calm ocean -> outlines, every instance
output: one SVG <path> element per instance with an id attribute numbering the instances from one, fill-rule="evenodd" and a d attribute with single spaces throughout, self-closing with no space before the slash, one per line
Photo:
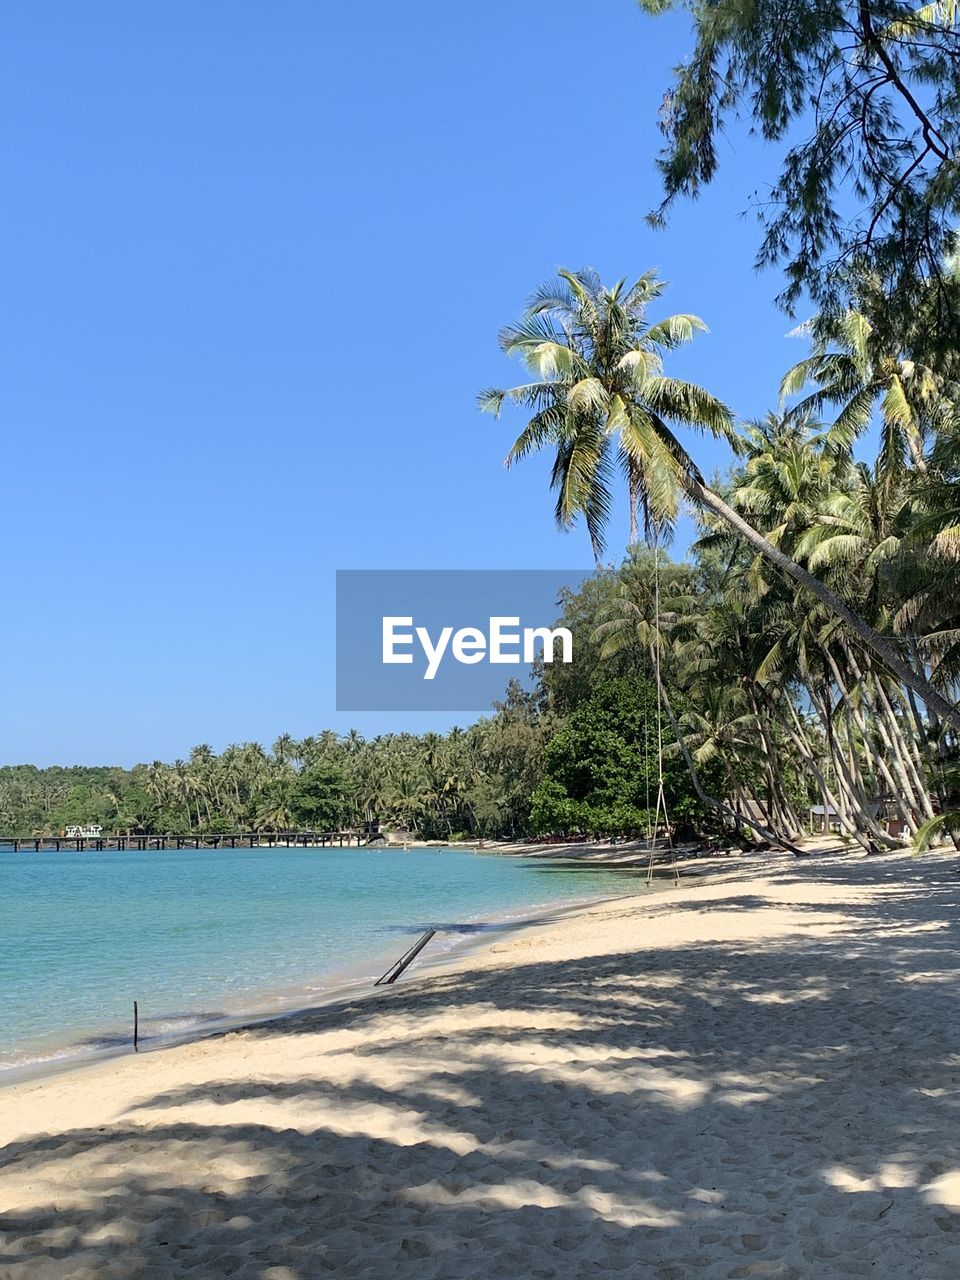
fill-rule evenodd
<path id="1" fill-rule="evenodd" d="M 313 1002 L 353 981 L 368 985 L 430 925 L 443 930 L 427 951 L 434 956 L 485 930 L 535 916 L 538 910 L 637 891 L 643 883 L 637 874 L 559 868 L 537 861 L 456 850 L 364 851 L 302 849 L 75 853 L 19 852 L 0 846 L 0 1071 L 85 1054 L 130 1041 L 133 999 L 139 1002 L 142 1033 L 148 1040 L 182 1035 L 225 1018 Z"/>

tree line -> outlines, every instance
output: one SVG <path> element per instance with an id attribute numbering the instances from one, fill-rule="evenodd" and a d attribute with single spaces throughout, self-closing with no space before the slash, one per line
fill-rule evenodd
<path id="1" fill-rule="evenodd" d="M 230 745 L 218 753 L 205 743 L 193 748 L 186 759 L 139 764 L 132 768 L 0 767 L 0 835 L 56 834 L 74 823 L 100 823 L 106 831 L 185 834 L 193 832 L 323 830 L 358 828 L 371 821 L 416 832 L 425 838 L 448 838 L 457 834 L 519 833 L 527 828 L 530 797 L 538 779 L 549 716 L 540 715 L 538 697 L 514 687 L 492 717 L 446 734 L 390 734 L 367 740 L 354 730 L 344 736 L 328 731 L 301 739 L 281 734 L 269 749 L 256 742 Z"/>

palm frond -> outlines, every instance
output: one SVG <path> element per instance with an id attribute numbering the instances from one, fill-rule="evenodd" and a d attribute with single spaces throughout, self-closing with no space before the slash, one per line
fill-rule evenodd
<path id="1" fill-rule="evenodd" d="M 529 454 L 557 441 L 562 437 L 567 415 L 561 405 L 550 405 L 531 418 L 511 448 L 505 459 L 505 464 L 508 468 Z"/>
<path id="2" fill-rule="evenodd" d="M 822 538 L 809 556 L 808 567 L 812 573 L 824 568 L 831 568 L 841 564 L 849 564 L 857 561 L 863 551 L 863 539 L 855 534 L 835 534 Z"/>
<path id="3" fill-rule="evenodd" d="M 655 345 L 669 349 L 674 349 L 692 340 L 695 334 L 708 332 L 708 327 L 698 316 L 690 314 L 676 314 L 650 326 L 646 334 L 647 340 Z"/>
<path id="4" fill-rule="evenodd" d="M 943 832 L 960 830 L 960 810 L 952 810 L 930 818 L 919 827 L 914 838 L 914 850 L 916 854 L 921 854 L 927 851 L 933 843 L 935 838 Z"/>
<path id="5" fill-rule="evenodd" d="M 875 388 L 871 385 L 858 390 L 843 408 L 827 434 L 828 441 L 833 446 L 848 449 L 869 425 L 872 407 L 876 396 Z"/>
<path id="6" fill-rule="evenodd" d="M 523 384 L 510 388 L 489 388 L 480 392 L 477 398 L 478 407 L 483 411 L 493 413 L 495 417 L 499 417 L 504 402 L 508 401 L 537 409 L 556 399 L 556 386 L 551 383 L 538 382 L 529 384 Z"/>
<path id="7" fill-rule="evenodd" d="M 739 447 L 741 443 L 736 431 L 734 415 L 728 407 L 704 389 L 690 382 L 659 375 L 646 380 L 643 386 L 644 397 L 649 406 L 661 417 L 684 425 L 707 430 Z"/>
<path id="8" fill-rule="evenodd" d="M 567 402 L 571 409 L 578 413 L 590 413 L 605 414 L 609 402 L 608 390 L 596 376 L 589 376 L 574 383 L 567 391 Z"/>

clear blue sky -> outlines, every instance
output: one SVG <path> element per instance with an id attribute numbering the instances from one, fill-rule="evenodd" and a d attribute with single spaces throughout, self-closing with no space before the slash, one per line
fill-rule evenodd
<path id="1" fill-rule="evenodd" d="M 697 311 L 712 329 L 672 364 L 674 373 L 698 379 L 748 417 L 773 405 L 779 375 L 802 351 L 771 303 L 778 280 L 751 270 L 759 232 L 743 210 L 774 158 L 736 134 L 725 147 L 723 178 L 699 204 L 678 207 L 667 233 L 648 230 L 642 216 L 658 200 L 656 112 L 671 68 L 691 47 L 685 19 L 649 20 L 628 0 L 499 0 L 471 6 L 433 0 L 359 5 L 211 0 L 201 5 L 13 0 L 5 6 L 0 88 L 4 127 L 0 410 L 4 434 L 3 704 L 0 763 L 125 763 L 187 754 L 191 745 L 358 727 L 364 732 L 427 727 L 428 717 L 335 714 L 332 611 L 335 568 L 589 566 L 586 532 L 562 535 L 553 528 L 545 459 L 506 473 L 501 462 L 518 422 L 496 423 L 473 408 L 478 388 L 520 376 L 497 352 L 496 331 L 556 267 L 592 265 L 610 279 L 657 265 L 672 283 L 664 309 Z M 707 471 L 725 462 L 723 449 L 706 440 L 696 447 Z"/>

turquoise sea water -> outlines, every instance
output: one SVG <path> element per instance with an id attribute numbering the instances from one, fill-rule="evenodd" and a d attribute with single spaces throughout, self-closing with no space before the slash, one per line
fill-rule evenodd
<path id="1" fill-rule="evenodd" d="M 561 905 L 636 891 L 641 882 L 631 874 L 561 868 L 540 861 L 455 850 L 417 849 L 402 851 L 285 849 L 130 852 L 19 852 L 0 847 L 0 1072 L 29 1063 L 52 1062 L 130 1042 L 133 999 L 140 1007 L 141 1033 L 148 1040 L 182 1034 L 233 1016 L 314 1002 L 353 981 L 366 987 L 430 925 L 442 930 L 428 950 L 433 957 L 467 939 Z"/>

